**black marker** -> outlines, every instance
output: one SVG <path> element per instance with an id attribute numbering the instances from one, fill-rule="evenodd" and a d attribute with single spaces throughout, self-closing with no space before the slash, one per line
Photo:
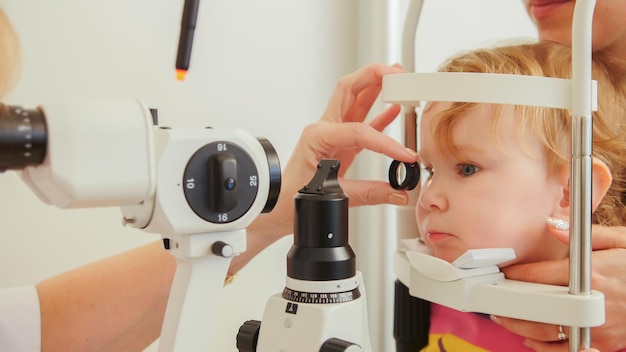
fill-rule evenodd
<path id="1" fill-rule="evenodd" d="M 184 5 L 181 23 L 181 28 L 176 63 L 176 75 L 178 80 L 184 80 L 188 69 L 191 57 L 191 51 L 193 42 L 193 38 L 197 19 L 199 4 L 199 0 L 185 0 Z"/>

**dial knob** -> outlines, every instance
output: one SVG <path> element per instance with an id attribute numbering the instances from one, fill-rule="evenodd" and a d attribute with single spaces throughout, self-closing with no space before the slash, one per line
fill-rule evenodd
<path id="1" fill-rule="evenodd" d="M 244 323 L 240 328 L 237 334 L 236 339 L 236 346 L 239 352 L 255 352 L 256 350 L 261 322 L 256 320 L 249 320 Z"/>
<path id="2" fill-rule="evenodd" d="M 320 352 L 363 352 L 362 348 L 356 344 L 343 340 L 335 338 L 331 338 L 324 343 L 320 349 Z"/>

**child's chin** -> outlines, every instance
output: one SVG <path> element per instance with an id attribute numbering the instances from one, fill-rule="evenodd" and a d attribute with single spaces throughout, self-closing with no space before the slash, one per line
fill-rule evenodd
<path id="1" fill-rule="evenodd" d="M 466 251 L 458 251 L 454 250 L 454 251 L 447 249 L 443 249 L 431 248 L 434 256 L 435 256 L 446 261 L 451 263 L 464 253 Z"/>

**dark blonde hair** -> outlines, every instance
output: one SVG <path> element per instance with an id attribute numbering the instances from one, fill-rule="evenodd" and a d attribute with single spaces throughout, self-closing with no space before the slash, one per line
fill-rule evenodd
<path id="1" fill-rule="evenodd" d="M 13 86 L 17 80 L 19 74 L 20 62 L 21 58 L 19 42 L 15 31 L 4 11 L 0 7 L 0 98 L 3 98 Z"/>
<path id="2" fill-rule="evenodd" d="M 593 113 L 593 156 L 606 163 L 613 175 L 613 182 L 607 194 L 593 215 L 593 222 L 605 225 L 626 225 L 626 215 L 623 200 L 626 188 L 626 91 L 624 82 L 625 64 L 619 60 L 596 55 L 593 61 L 592 78 L 598 81 L 598 111 Z M 571 47 L 552 43 L 534 43 L 477 50 L 461 54 L 451 58 L 440 67 L 441 72 L 468 72 L 513 74 L 562 78 L 570 79 L 571 75 Z M 537 138 L 543 146 L 548 171 L 552 174 L 569 166 L 571 150 L 571 116 L 569 110 L 527 106 L 514 106 L 515 119 L 521 130 L 528 132 Z M 452 153 L 458 153 L 452 140 L 452 130 L 468 111 L 476 107 L 477 103 L 452 103 L 450 107 L 436 115 L 433 120 L 435 138 L 438 142 L 438 147 Z M 494 124 L 494 131 L 498 130 L 497 117 Z"/>

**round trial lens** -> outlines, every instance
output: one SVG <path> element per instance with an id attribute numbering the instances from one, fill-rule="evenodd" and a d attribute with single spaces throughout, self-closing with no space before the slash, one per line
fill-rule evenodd
<path id="1" fill-rule="evenodd" d="M 395 189 L 400 190 L 410 190 L 414 189 L 417 185 L 419 181 L 420 175 L 420 171 L 417 163 L 413 163 L 401 162 L 395 159 L 391 164 L 389 170 L 388 176 L 390 185 Z"/>

